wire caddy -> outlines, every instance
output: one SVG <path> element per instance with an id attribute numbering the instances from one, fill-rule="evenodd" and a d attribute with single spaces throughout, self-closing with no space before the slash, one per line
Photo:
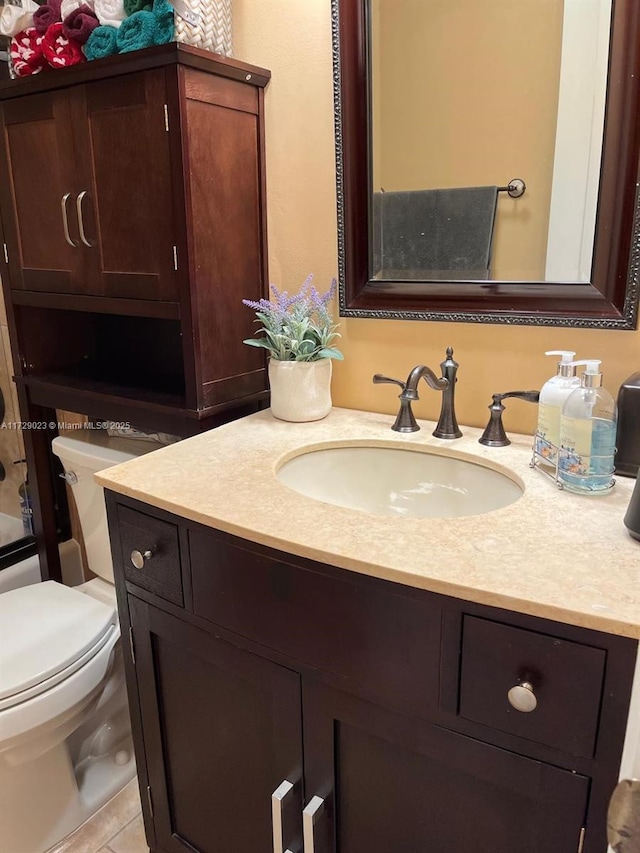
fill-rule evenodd
<path id="1" fill-rule="evenodd" d="M 540 433 L 536 432 L 533 437 L 531 467 L 553 480 L 558 488 L 578 492 L 584 494 L 590 492 L 595 495 L 608 493 L 615 486 L 614 469 L 606 470 L 606 462 L 612 458 L 610 455 L 604 456 L 578 457 L 572 452 L 556 445 L 544 438 Z M 579 461 L 588 462 L 587 469 L 591 468 L 591 461 L 602 460 L 601 465 L 605 470 L 596 474 L 582 472 Z M 597 477 L 600 481 L 595 489 L 588 481 L 593 482 Z M 570 477 L 571 482 L 564 482 L 560 475 L 563 470 L 565 478 Z"/>

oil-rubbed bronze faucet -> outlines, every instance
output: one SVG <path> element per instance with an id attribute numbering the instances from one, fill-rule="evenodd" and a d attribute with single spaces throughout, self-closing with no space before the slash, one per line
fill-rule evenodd
<path id="1" fill-rule="evenodd" d="M 413 414 L 411 406 L 412 402 L 419 399 L 417 388 L 421 378 L 424 379 L 431 389 L 443 391 L 441 411 L 437 426 L 433 433 L 436 438 L 453 439 L 463 436 L 456 421 L 454 401 L 456 378 L 458 363 L 453 360 L 453 350 L 450 346 L 446 351 L 446 358 L 441 364 L 442 375 L 439 379 L 431 369 L 423 365 L 419 365 L 412 369 L 406 382 L 377 374 L 373 376 L 373 384 L 392 383 L 402 388 L 399 398 L 401 402 L 400 408 L 392 429 L 405 434 L 420 430 Z"/>

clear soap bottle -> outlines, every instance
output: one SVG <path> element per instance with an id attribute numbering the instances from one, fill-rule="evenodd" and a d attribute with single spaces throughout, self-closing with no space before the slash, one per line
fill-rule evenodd
<path id="1" fill-rule="evenodd" d="M 598 371 L 601 363 L 598 359 L 575 362 L 587 366 L 581 377 L 581 386 L 570 394 L 563 405 L 560 427 L 560 441 L 561 451 L 559 456 L 558 477 L 566 489 L 581 493 L 603 493 L 611 488 L 613 481 L 617 418 L 616 401 L 602 385 L 602 374 Z"/>
<path id="2" fill-rule="evenodd" d="M 569 395 L 576 389 L 580 387 L 580 380 L 576 373 L 576 364 L 573 360 L 576 353 L 572 351 L 547 351 L 545 355 L 562 356 L 557 365 L 557 373 L 544 384 L 540 392 L 538 410 L 538 419 L 535 442 L 535 448 L 539 464 L 555 468 L 557 457 L 557 448 L 560 442 L 560 425 L 562 409 Z"/>

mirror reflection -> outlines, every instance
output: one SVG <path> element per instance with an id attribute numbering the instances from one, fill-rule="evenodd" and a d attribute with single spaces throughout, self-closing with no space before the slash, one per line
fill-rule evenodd
<path id="1" fill-rule="evenodd" d="M 468 280 L 590 282 L 604 123 L 612 0 L 370 0 L 370 130 L 371 136 L 370 277 L 377 280 Z"/>

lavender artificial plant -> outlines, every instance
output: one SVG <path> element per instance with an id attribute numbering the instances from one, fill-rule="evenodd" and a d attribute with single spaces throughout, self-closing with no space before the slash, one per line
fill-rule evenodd
<path id="1" fill-rule="evenodd" d="M 312 284 L 313 277 L 310 273 L 298 293 L 290 297 L 287 291 L 280 292 L 276 286 L 271 283 L 272 300 L 262 299 L 258 301 L 243 300 L 243 304 L 255 310 L 257 321 L 263 325 L 259 331 L 264 333 L 263 337 L 243 340 L 245 344 L 267 349 L 273 359 L 280 361 L 293 361 L 310 362 L 327 358 L 342 359 L 342 353 L 330 345 L 339 336 L 328 309 L 328 304 L 335 296 L 337 283 L 334 277 L 328 291 L 321 295 Z"/>

